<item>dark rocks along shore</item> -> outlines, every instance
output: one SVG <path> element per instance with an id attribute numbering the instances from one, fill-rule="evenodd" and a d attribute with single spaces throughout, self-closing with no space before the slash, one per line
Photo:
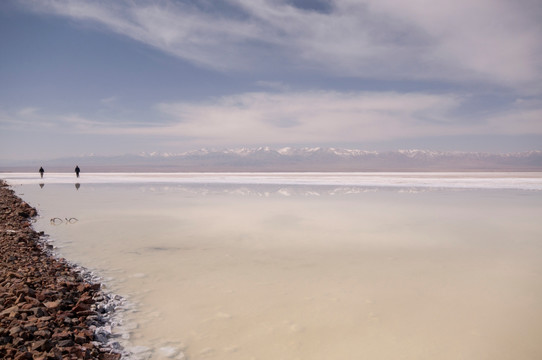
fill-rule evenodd
<path id="1" fill-rule="evenodd" d="M 97 326 L 103 325 L 103 319 L 96 307 L 103 296 L 99 283 L 92 283 L 71 265 L 62 259 L 55 258 L 47 252 L 46 245 L 40 238 L 43 234 L 32 230 L 31 219 L 38 214 L 36 210 L 16 196 L 6 183 L 0 180 L 0 359 L 92 359 L 117 360 L 122 356 L 104 346 L 95 332 Z"/>

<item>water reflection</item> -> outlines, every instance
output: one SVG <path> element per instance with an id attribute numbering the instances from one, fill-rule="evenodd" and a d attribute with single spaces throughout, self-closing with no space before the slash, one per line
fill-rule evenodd
<path id="1" fill-rule="evenodd" d="M 79 190 L 80 186 L 81 186 L 80 183 L 75 183 L 75 186 L 76 190 Z"/>
<path id="2" fill-rule="evenodd" d="M 44 185 L 44 183 L 41 183 L 39 184 L 40 188 L 44 188 L 45 183 Z"/>
<path id="3" fill-rule="evenodd" d="M 242 197 L 321 197 L 336 196 L 352 196 L 371 193 L 402 193 L 409 194 L 454 192 L 455 193 L 468 193 L 478 191 L 495 191 L 495 189 L 488 189 L 482 190 L 478 189 L 456 188 L 456 189 L 432 187 L 389 187 L 367 186 L 327 186 L 317 185 L 313 186 L 299 185 L 284 186 L 278 185 L 260 185 L 256 184 L 239 186 L 240 185 L 216 185 L 210 184 L 178 185 L 140 184 L 135 186 L 140 192 L 149 193 L 178 193 L 182 195 L 202 197 L 222 195 Z M 527 192 L 536 192 L 536 190 L 523 190 Z"/>
<path id="4" fill-rule="evenodd" d="M 538 344 L 542 326 L 541 226 L 538 219 L 542 209 L 542 191 L 520 191 L 339 186 L 167 184 L 88 184 L 74 197 L 72 183 L 48 187 L 48 191 L 23 188 L 26 201 L 41 204 L 42 219 L 36 224 L 55 239 L 64 256 L 103 275 L 113 292 L 129 296 L 138 309 L 122 315 L 134 327 L 120 338 L 144 352 L 147 359 L 184 358 L 213 360 L 264 359 L 406 359 L 529 359 L 541 358 Z M 74 219 L 81 219 L 76 226 L 54 226 L 73 223 Z M 61 217 L 52 224 L 48 221 L 55 216 Z"/>

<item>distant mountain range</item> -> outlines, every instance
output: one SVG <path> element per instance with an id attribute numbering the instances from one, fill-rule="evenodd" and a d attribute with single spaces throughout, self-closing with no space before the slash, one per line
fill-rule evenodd
<path id="1" fill-rule="evenodd" d="M 97 156 L 91 155 L 50 160 L 42 163 L 22 164 L 18 166 L 0 166 L 0 171 L 18 171 L 24 168 L 30 170 L 34 167 L 42 165 L 47 167 L 48 171 L 70 171 L 77 164 L 85 171 L 123 172 L 128 171 L 198 172 L 229 172 L 282 171 L 286 172 L 297 171 L 315 171 L 320 172 L 339 171 L 343 172 L 364 171 L 542 171 L 542 151 L 533 151 L 501 154 L 474 152 L 441 152 L 422 150 L 403 150 L 382 152 L 332 148 L 290 148 L 273 149 L 266 147 L 217 150 L 202 149 L 183 153 L 143 153 L 135 155 L 107 156 Z"/>

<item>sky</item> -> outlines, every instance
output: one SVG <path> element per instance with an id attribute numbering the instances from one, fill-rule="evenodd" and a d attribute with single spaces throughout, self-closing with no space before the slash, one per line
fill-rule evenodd
<path id="1" fill-rule="evenodd" d="M 232 0 L 89 1 L 83 0 L 5 0 L 0 2 L 0 163 L 84 155 L 114 155 L 145 152 L 181 152 L 204 148 L 214 149 L 268 146 L 273 148 L 314 146 L 383 151 L 414 149 L 445 151 L 517 152 L 542 149 L 542 3 L 538 0 Z"/>

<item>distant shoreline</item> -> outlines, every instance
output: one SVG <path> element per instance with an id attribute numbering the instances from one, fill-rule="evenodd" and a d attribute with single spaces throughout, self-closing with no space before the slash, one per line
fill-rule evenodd
<path id="1" fill-rule="evenodd" d="M 542 167 L 537 167 L 517 169 L 513 168 L 485 168 L 463 169 L 457 169 L 437 168 L 433 169 L 413 168 L 402 168 L 382 169 L 376 168 L 372 169 L 354 170 L 308 169 L 277 169 L 273 170 L 249 169 L 215 169 L 197 170 L 183 169 L 161 168 L 144 168 L 118 167 L 98 167 L 90 166 L 84 168 L 84 172 L 80 172 L 82 177 L 86 173 L 155 173 L 183 174 L 198 173 L 210 174 L 215 173 L 267 173 L 271 174 L 276 173 L 542 173 Z M 39 177 L 37 168 L 25 166 L 19 167 L 0 167 L 0 174 L 5 173 L 22 173 L 35 174 Z M 51 173 L 74 174 L 73 169 L 65 167 L 59 167 L 53 166 L 47 168 L 46 174 Z"/>
<path id="2" fill-rule="evenodd" d="M 70 173 L 46 173 L 43 179 L 37 174 L 31 173 L 0 173 L 0 177 L 14 185 L 22 185 L 27 184 L 45 187 L 49 184 L 70 184 L 78 187 L 94 184 L 108 184 L 127 185 L 132 184 L 145 185 L 206 186 L 270 186 L 274 187 L 289 186 L 305 186 L 309 187 L 330 186 L 338 188 L 351 187 L 363 189 L 373 188 L 392 189 L 410 188 L 425 189 L 472 189 L 505 190 L 509 189 L 542 191 L 542 172 L 386 172 L 359 172 L 355 173 L 307 172 L 266 172 L 250 173 L 246 172 L 192 173 L 152 173 L 144 172 L 120 173 L 83 173 L 79 179 Z"/>

